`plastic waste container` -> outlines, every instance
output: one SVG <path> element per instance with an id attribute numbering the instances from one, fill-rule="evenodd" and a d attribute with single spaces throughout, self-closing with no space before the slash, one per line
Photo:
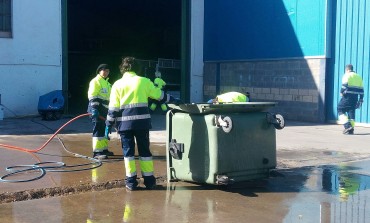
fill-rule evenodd
<path id="1" fill-rule="evenodd" d="M 171 104 L 168 106 L 172 109 L 167 112 L 166 119 L 167 145 L 166 144 L 167 156 L 167 177 L 168 181 L 174 181 L 178 180 L 218 185 L 227 185 L 236 182 L 265 178 L 269 176 L 270 170 L 276 168 L 276 129 L 281 129 L 285 126 L 283 117 L 278 114 L 273 114 L 265 111 L 278 103 L 272 102 L 248 102 L 244 103 L 216 104 L 184 104 L 177 106 Z"/>

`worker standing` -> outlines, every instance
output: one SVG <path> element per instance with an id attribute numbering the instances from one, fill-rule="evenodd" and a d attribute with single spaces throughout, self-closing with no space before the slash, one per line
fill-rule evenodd
<path id="1" fill-rule="evenodd" d="M 161 72 L 157 70 L 155 73 L 156 79 L 155 77 L 154 84 L 154 85 L 160 89 L 165 92 L 166 82 L 162 79 L 161 74 Z M 150 106 L 150 109 L 154 112 L 157 107 L 157 105 L 159 102 L 155 100 L 149 100 L 152 102 Z M 167 105 L 165 103 L 161 103 L 160 106 L 163 112 L 167 111 Z"/>
<path id="2" fill-rule="evenodd" d="M 120 71 L 123 76 L 113 84 L 110 97 L 109 108 L 106 122 L 105 137 L 109 140 L 109 135 L 113 124 L 116 124 L 116 129 L 120 135 L 124 158 L 126 173 L 126 177 L 125 181 L 127 189 L 132 190 L 136 190 L 138 185 L 137 178 L 137 174 L 135 162 L 135 142 L 136 140 L 139 157 L 139 162 L 142 175 L 144 179 L 144 184 L 147 189 L 153 189 L 156 185 L 156 180 L 154 176 L 154 168 L 152 156 L 150 150 L 149 129 L 151 129 L 151 118 L 148 106 L 148 97 L 162 102 L 178 103 L 178 100 L 167 94 L 155 86 L 151 80 L 147 78 L 138 76 L 139 69 L 139 65 L 134 57 L 124 57 L 120 66 Z"/>
<path id="3" fill-rule="evenodd" d="M 109 102 L 109 98 L 111 90 L 111 84 L 107 81 L 109 80 L 108 76 L 110 72 L 109 66 L 106 64 L 100 64 L 96 71 L 97 75 L 91 80 L 89 84 L 88 95 L 89 102 L 88 107 L 88 111 L 91 115 L 91 120 L 93 125 L 92 142 L 93 153 L 93 157 L 99 159 L 105 159 L 109 156 L 113 156 L 115 154 L 108 150 L 108 141 L 105 137 L 105 125 L 104 120 L 102 120 L 98 117 L 100 116 L 105 118 L 107 114 Z"/>
<path id="4" fill-rule="evenodd" d="M 363 82 L 362 77 L 353 71 L 353 65 L 349 64 L 345 66 L 345 73 L 342 79 L 342 86 L 340 92 L 341 98 L 338 104 L 337 108 L 339 117 L 339 121 L 344 124 L 343 134 L 354 134 L 355 120 L 355 110 L 361 107 L 363 102 L 364 94 Z"/>

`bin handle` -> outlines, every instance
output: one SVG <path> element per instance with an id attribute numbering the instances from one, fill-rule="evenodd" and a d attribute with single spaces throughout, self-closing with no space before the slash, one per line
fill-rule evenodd
<path id="1" fill-rule="evenodd" d="M 267 113 L 266 116 L 267 122 L 274 125 L 275 128 L 279 130 L 283 129 L 285 126 L 285 122 L 284 117 L 280 114 Z"/>
<path id="2" fill-rule="evenodd" d="M 223 131 L 227 133 L 228 133 L 232 130 L 232 126 L 233 127 L 231 118 L 227 116 L 216 115 L 215 118 L 215 125 L 218 127 L 222 127 Z"/>

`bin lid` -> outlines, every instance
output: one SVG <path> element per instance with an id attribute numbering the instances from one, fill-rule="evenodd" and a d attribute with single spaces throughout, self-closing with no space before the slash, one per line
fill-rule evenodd
<path id="1" fill-rule="evenodd" d="M 172 109 L 194 114 L 220 113 L 236 113 L 259 112 L 264 111 L 267 109 L 276 106 L 277 102 L 237 102 L 232 103 L 221 103 L 217 104 L 201 103 L 179 104 L 181 105 L 167 104 Z"/>

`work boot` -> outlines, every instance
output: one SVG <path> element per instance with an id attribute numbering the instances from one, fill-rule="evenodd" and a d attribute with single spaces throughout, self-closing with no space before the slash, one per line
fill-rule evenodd
<path id="1" fill-rule="evenodd" d="M 349 135 L 353 135 L 354 133 L 354 129 L 350 130 L 348 133 Z"/>
<path id="2" fill-rule="evenodd" d="M 126 190 L 130 191 L 134 191 L 137 190 L 137 186 L 130 186 L 126 184 L 125 188 L 126 186 Z"/>
<path id="3" fill-rule="evenodd" d="M 114 153 L 110 151 L 107 149 L 108 150 L 103 150 L 102 153 L 103 155 L 110 156 L 114 156 Z"/>
<path id="4" fill-rule="evenodd" d="M 343 130 L 343 134 L 353 134 L 354 132 L 354 128 L 352 127 L 348 127 L 350 128 L 347 128 Z"/>
<path id="5" fill-rule="evenodd" d="M 151 190 L 155 188 L 156 186 L 156 178 L 153 176 L 144 176 L 144 184 L 146 188 L 146 189 Z"/>
<path id="6" fill-rule="evenodd" d="M 101 152 L 94 152 L 93 154 L 93 158 L 96 159 L 101 160 L 109 158 L 106 156 L 108 155 L 106 155 Z"/>
<path id="7" fill-rule="evenodd" d="M 149 190 L 151 190 L 155 189 L 156 186 L 156 182 L 153 183 L 155 184 L 150 185 L 146 185 L 146 189 Z"/>
<path id="8" fill-rule="evenodd" d="M 126 184 L 125 186 L 127 190 L 132 191 L 137 190 L 138 185 L 137 176 L 133 176 L 131 177 L 127 177 L 125 180 L 125 184 Z"/>

